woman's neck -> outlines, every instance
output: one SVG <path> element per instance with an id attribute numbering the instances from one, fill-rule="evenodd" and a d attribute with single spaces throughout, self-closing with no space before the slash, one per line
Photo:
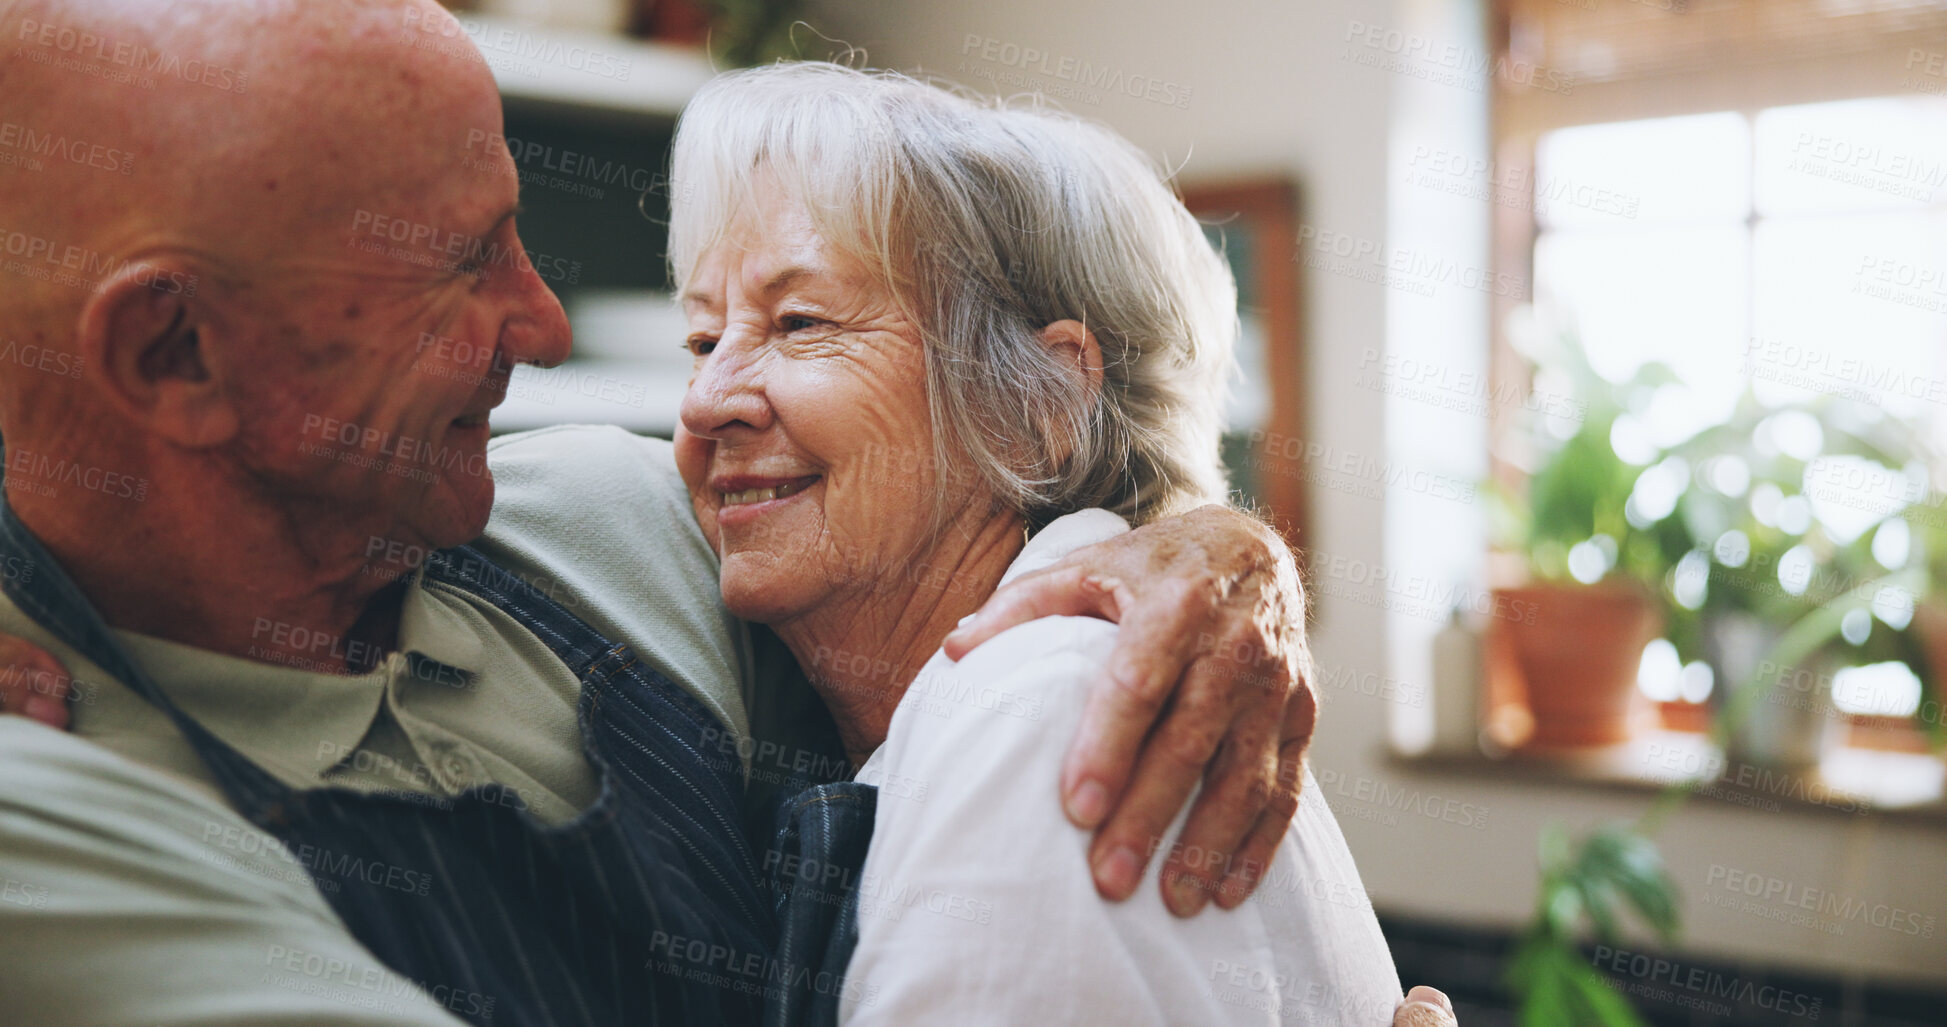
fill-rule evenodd
<path id="1" fill-rule="evenodd" d="M 930 552 L 881 570 L 879 581 L 861 591 L 842 595 L 799 617 L 772 625 L 830 710 L 854 768 L 863 764 L 885 739 L 892 716 L 906 690 L 960 620 L 980 609 L 1024 546 L 1023 521 L 1013 514 L 1000 514 L 975 527 L 950 526 Z"/>

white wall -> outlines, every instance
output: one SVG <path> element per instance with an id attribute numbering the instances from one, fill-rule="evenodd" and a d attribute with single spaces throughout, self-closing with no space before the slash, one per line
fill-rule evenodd
<path id="1" fill-rule="evenodd" d="M 1486 368 L 1487 293 L 1465 283 L 1487 265 L 1487 204 L 1420 185 L 1428 149 L 1487 157 L 1487 93 L 1447 79 L 1438 61 L 1401 53 L 1389 30 L 1424 41 L 1422 53 L 1489 53 L 1478 0 L 1219 0 L 1191 5 L 1162 0 L 961 3 L 948 0 L 820 0 L 810 20 L 828 35 L 866 48 L 873 65 L 927 71 L 988 92 L 1061 91 L 1063 59 L 1160 81 L 1164 99 L 1189 94 L 1182 106 L 1127 96 L 1069 96 L 1068 109 L 1106 121 L 1196 182 L 1272 172 L 1296 177 L 1313 241 L 1334 233 L 1409 267 L 1385 282 L 1369 255 L 1334 264 L 1330 252 L 1308 251 L 1324 265 L 1304 271 L 1313 439 L 1338 457 L 1388 459 L 1404 470 L 1474 482 L 1485 472 L 1485 419 L 1363 386 L 1373 349 L 1440 363 L 1449 384 Z M 1378 906 L 1412 915 L 1516 925 L 1533 909 L 1536 832 L 1549 820 L 1581 827 L 1641 813 L 1648 797 L 1579 787 L 1440 779 L 1396 772 L 1386 758 L 1389 730 L 1412 736 L 1412 711 L 1348 683 L 1330 689 L 1313 759 Z M 1713 865 L 1752 871 L 1868 904 L 1884 903 L 1947 921 L 1947 822 L 1928 824 L 1822 811 L 1765 813 L 1697 800 L 1667 829 L 1664 847 L 1684 891 L 1689 943 L 1701 953 L 1947 982 L 1940 943 L 1855 921 L 1839 936 L 1704 904 L 1700 896 L 1729 894 L 1709 877 Z M 1349 489 L 1316 488 L 1311 549 L 1344 566 L 1389 567 L 1398 578 L 1479 587 L 1480 505 L 1408 488 L 1371 500 Z M 1428 680 L 1427 640 L 1439 622 L 1412 612 L 1388 614 L 1366 589 L 1324 597 L 1312 635 L 1319 664 L 1344 682 L 1374 681 L 1365 671 L 1421 688 Z M 1459 800 L 1486 814 L 1484 829 L 1442 820 L 1428 795 Z M 1405 801 L 1361 800 L 1382 788 Z"/>

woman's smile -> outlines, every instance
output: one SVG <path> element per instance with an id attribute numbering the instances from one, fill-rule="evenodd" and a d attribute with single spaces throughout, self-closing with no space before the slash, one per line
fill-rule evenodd
<path id="1" fill-rule="evenodd" d="M 740 475 L 718 477 L 711 482 L 711 488 L 719 494 L 718 522 L 721 527 L 735 527 L 750 523 L 782 508 L 822 479 L 820 474 L 787 478 Z"/>

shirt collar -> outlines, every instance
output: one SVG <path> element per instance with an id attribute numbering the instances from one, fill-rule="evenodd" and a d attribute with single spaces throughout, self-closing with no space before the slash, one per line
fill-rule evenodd
<path id="1" fill-rule="evenodd" d="M 452 591 L 450 586 L 427 582 L 423 566 L 418 572 L 402 603 L 399 637 L 399 647 L 401 651 L 432 660 L 470 676 L 476 675 L 484 669 L 486 648 L 479 634 L 447 595 Z"/>
<path id="2" fill-rule="evenodd" d="M 398 649 L 365 675 L 334 674 L 321 665 L 331 658 L 325 645 L 316 664 L 273 663 L 222 654 L 134 632 L 115 632 L 134 661 L 147 671 L 173 702 L 214 734 L 286 783 L 308 786 L 321 784 L 326 772 L 352 754 L 370 732 L 394 681 L 409 685 L 417 676 L 410 671 L 412 659 L 429 660 L 471 677 L 484 666 L 484 644 L 449 603 L 428 590 L 421 570 L 402 600 Z"/>
<path id="3" fill-rule="evenodd" d="M 1119 515 L 1105 509 L 1093 508 L 1062 516 L 1051 522 L 1031 537 L 1003 575 L 1000 585 L 1004 586 L 1016 578 L 1056 563 L 1077 549 L 1107 540 L 1132 529 Z M 881 744 L 855 774 L 854 780 L 864 783 L 879 785 L 883 776 L 882 756 L 888 748 Z M 945 673 L 944 663 L 949 663 L 941 649 L 932 656 L 920 675 Z"/>
<path id="4" fill-rule="evenodd" d="M 1107 540 L 1131 529 L 1119 515 L 1105 509 L 1093 508 L 1062 516 L 1051 522 L 1030 538 L 1003 576 L 1001 582 L 1003 586 L 1022 575 L 1042 569 L 1057 562 L 1076 549 Z"/>

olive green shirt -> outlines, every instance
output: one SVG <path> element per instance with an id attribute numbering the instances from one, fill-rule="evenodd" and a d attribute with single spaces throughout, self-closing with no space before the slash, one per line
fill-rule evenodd
<path id="1" fill-rule="evenodd" d="M 451 1023 L 438 1004 L 464 1010 L 465 996 L 427 995 L 388 976 L 339 922 L 301 865 L 228 808 L 200 759 L 166 717 L 0 599 L 0 631 L 33 639 L 62 659 L 75 680 L 71 737 L 13 717 L 0 717 L 0 1022 L 74 1024 Z M 287 784 L 415 791 L 436 799 L 488 781 L 509 785 L 544 820 L 564 820 L 594 799 L 597 782 L 581 753 L 575 677 L 538 638 L 489 603 L 419 576 L 403 602 L 397 649 L 363 676 L 252 661 L 118 631 L 130 655 L 186 713 Z M 570 426 L 496 439 L 488 452 L 498 492 L 483 551 L 690 691 L 724 723 L 724 744 L 743 752 L 753 680 L 747 630 L 721 607 L 715 558 L 697 528 L 668 443 L 607 428 Z M 289 641 L 300 628 L 264 622 L 266 640 Z M 306 973 L 320 965 L 359 968 L 338 975 Z"/>

